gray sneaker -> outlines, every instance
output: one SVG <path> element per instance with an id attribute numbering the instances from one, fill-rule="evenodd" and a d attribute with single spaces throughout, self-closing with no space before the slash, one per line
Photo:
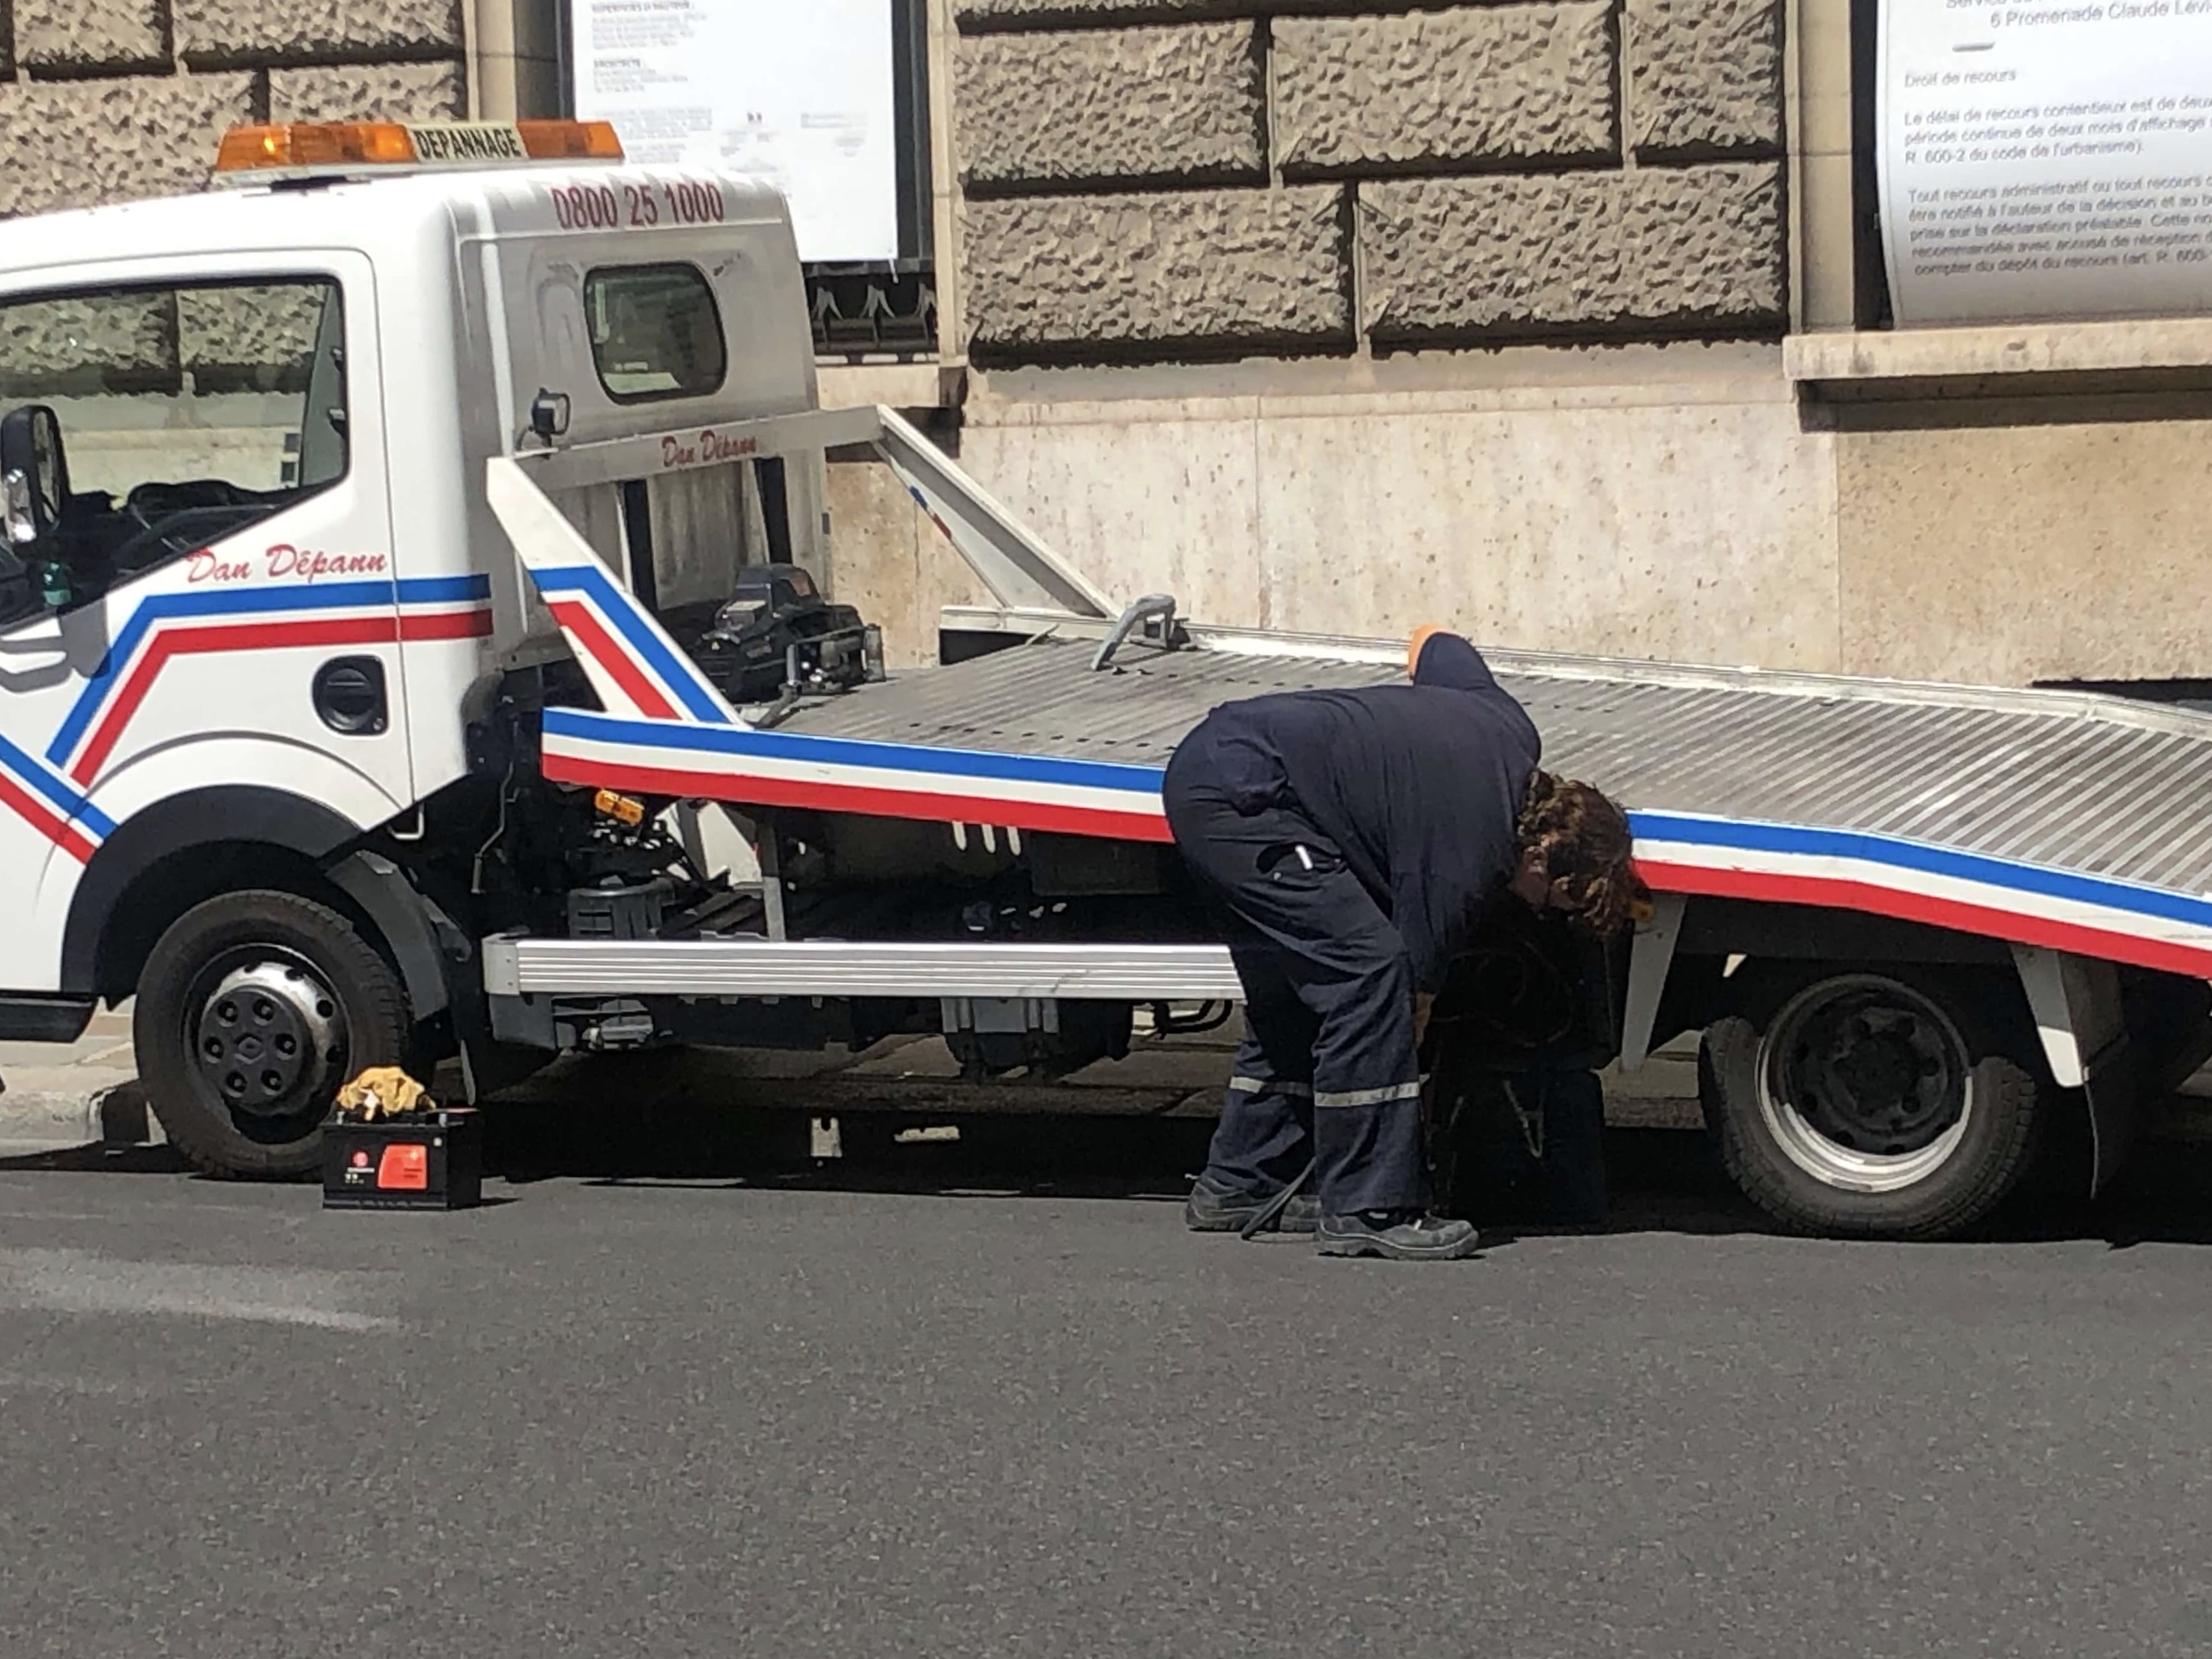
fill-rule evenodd
<path id="1" fill-rule="evenodd" d="M 1272 1201 L 1274 1193 L 1256 1194 L 1228 1187 L 1208 1172 L 1198 1177 L 1186 1202 L 1185 1225 L 1194 1231 L 1240 1231 Z M 1295 1194 L 1271 1224 L 1271 1230 L 1296 1234 L 1312 1234 L 1321 1223 L 1318 1199 L 1310 1192 Z"/>
<path id="2" fill-rule="evenodd" d="M 1317 1254 L 1345 1257 L 1374 1256 L 1399 1261 L 1448 1261 L 1468 1257 L 1479 1249 L 1480 1237 L 1472 1223 L 1406 1212 L 1377 1211 L 1322 1217 L 1318 1225 Z"/>

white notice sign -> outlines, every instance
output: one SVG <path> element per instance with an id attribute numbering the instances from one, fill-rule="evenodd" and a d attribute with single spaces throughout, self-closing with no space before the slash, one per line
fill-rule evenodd
<path id="1" fill-rule="evenodd" d="M 1901 325 L 2212 312 L 2212 0 L 1882 0 L 1878 159 L 1885 251 L 1896 319 Z"/>
<path id="2" fill-rule="evenodd" d="M 878 261 L 896 258 L 898 250 L 891 0 L 571 0 L 576 62 L 575 108 L 579 118 L 612 121 L 632 161 L 725 166 L 767 179 L 791 200 L 801 258 L 810 262 Z"/>

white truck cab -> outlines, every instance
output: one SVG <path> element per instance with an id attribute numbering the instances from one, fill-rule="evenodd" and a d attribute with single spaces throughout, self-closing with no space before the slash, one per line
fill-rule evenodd
<path id="1" fill-rule="evenodd" d="M 470 773 L 469 720 L 509 674 L 565 656 L 560 633 L 525 583 L 483 495 L 485 459 L 556 440 L 573 444 L 633 432 L 645 414 L 711 447 L 719 425 L 812 409 L 816 387 L 801 276 L 785 204 L 774 191 L 733 176 L 561 160 L 491 172 L 423 164 L 422 155 L 539 149 L 609 153 L 606 130 L 526 123 L 523 128 L 268 130 L 224 147 L 234 189 L 0 224 L 0 380 L 9 535 L 0 544 L 0 1032 L 20 1038 L 74 1036 L 96 998 L 130 995 L 173 923 L 207 899 L 243 890 L 289 891 L 289 939 L 191 953 L 184 1000 L 246 1020 L 213 1079 L 265 1141 L 211 1145 L 163 1103 L 179 1141 L 226 1167 L 273 1167 L 295 1117 L 318 1115 L 334 1070 L 404 1035 L 348 1027 L 308 934 L 348 908 L 327 867 L 335 851 L 404 821 Z M 781 468 L 764 515 L 759 477 L 724 469 L 566 491 L 562 504 L 622 580 L 663 611 L 723 603 L 740 561 L 810 560 L 821 518 L 819 465 Z M 173 1046 L 215 1060 L 222 1019 L 195 1012 L 191 1032 L 141 1030 L 154 1085 Z M 290 165 L 368 137 L 414 165 Z M 242 995 L 270 1015 L 258 1036 Z"/>

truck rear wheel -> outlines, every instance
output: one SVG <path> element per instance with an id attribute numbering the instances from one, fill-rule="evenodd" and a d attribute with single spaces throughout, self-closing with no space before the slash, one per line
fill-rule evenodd
<path id="1" fill-rule="evenodd" d="M 1707 1029 L 1700 1050 L 1700 1099 L 1727 1171 L 1752 1200 L 1784 1225 L 1815 1235 L 1931 1239 L 1955 1237 L 1990 1214 L 2026 1172 L 2042 1097 L 2035 1078 L 2011 1060 L 1972 1043 L 1966 1012 L 1936 990 L 1881 973 L 1851 973 L 1805 982 L 1754 1018 L 1725 1018 Z"/>
<path id="2" fill-rule="evenodd" d="M 288 892 L 246 890 L 206 901 L 185 914 L 157 941 L 140 979 L 133 1028 L 142 1079 L 170 1143 L 200 1169 L 222 1176 L 268 1178 L 301 1176 L 319 1166 L 323 1124 L 337 1087 L 363 1066 L 404 1063 L 410 1030 L 406 998 L 396 970 L 346 916 L 322 903 Z"/>

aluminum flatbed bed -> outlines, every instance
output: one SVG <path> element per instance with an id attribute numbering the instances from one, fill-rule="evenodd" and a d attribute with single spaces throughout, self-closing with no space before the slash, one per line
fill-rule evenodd
<path id="1" fill-rule="evenodd" d="M 1642 870 L 1656 890 L 1855 909 L 2178 973 L 2212 975 L 2212 716 L 2082 694 L 2011 692 L 1496 653 L 1496 665 L 1542 732 L 1547 767 L 1596 782 L 1631 808 Z M 1216 703 L 1275 690 L 1384 683 L 1402 674 L 1398 647 L 1199 630 L 1185 650 L 1125 645 L 1102 672 L 1091 670 L 1093 641 L 1046 634 L 951 666 L 928 668 L 799 708 L 772 731 L 554 711 L 546 719 L 547 764 L 553 774 L 665 794 L 1135 839 L 1164 839 L 1158 779 L 1176 742 Z"/>

